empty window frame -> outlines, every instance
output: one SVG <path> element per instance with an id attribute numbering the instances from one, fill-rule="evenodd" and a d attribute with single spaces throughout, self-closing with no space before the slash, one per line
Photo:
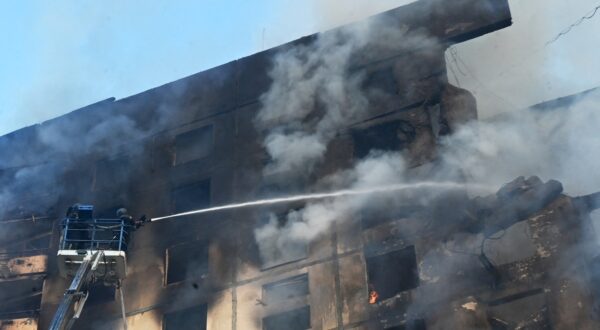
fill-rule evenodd
<path id="1" fill-rule="evenodd" d="M 164 314 L 163 321 L 163 330 L 178 330 L 182 329 L 199 330 L 205 330 L 207 321 L 207 305 L 200 305 L 189 308 Z"/>
<path id="2" fill-rule="evenodd" d="M 204 158 L 208 156 L 212 153 L 214 141 L 213 132 L 213 125 L 208 125 L 200 128 L 189 131 L 176 136 L 175 141 L 175 159 L 174 164 L 177 165 L 183 164 L 193 160 Z"/>
<path id="3" fill-rule="evenodd" d="M 403 249 L 376 256 L 366 258 L 369 291 L 369 295 L 373 291 L 377 292 L 378 300 L 384 300 L 392 297 L 404 291 L 416 288 L 419 284 L 416 255 L 414 245 Z"/>
<path id="4" fill-rule="evenodd" d="M 303 275 L 296 276 L 276 282 L 264 285 L 262 299 L 266 304 L 271 304 L 290 299 L 307 296 L 309 293 L 308 274 L 301 274 Z"/>
<path id="5" fill-rule="evenodd" d="M 209 269 L 209 243 L 206 241 L 194 241 L 173 246 L 167 249 L 166 254 L 166 279 L 165 284 L 170 284 L 180 282 L 186 280 L 193 280 L 200 281 L 204 279 L 208 273 Z"/>
<path id="6" fill-rule="evenodd" d="M 209 206 L 211 199 L 211 181 L 208 179 L 202 181 L 176 188 L 171 191 L 171 200 L 174 212 L 184 212 Z"/>
<path id="7" fill-rule="evenodd" d="M 310 321 L 310 306 L 304 306 L 304 307 L 297 309 L 273 315 L 263 318 L 263 330 L 279 330 L 283 329 L 290 330 L 306 330 L 311 328 Z"/>
<path id="8" fill-rule="evenodd" d="M 388 122 L 353 132 L 354 153 L 356 158 L 364 158 L 373 150 L 392 151 L 401 150 L 408 146 L 415 138 L 416 134 L 415 128 L 409 122 L 400 120 Z"/>

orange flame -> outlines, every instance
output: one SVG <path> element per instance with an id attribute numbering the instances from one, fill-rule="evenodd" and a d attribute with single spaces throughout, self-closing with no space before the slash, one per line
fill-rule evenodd
<path id="1" fill-rule="evenodd" d="M 377 303 L 378 297 L 379 299 L 379 295 L 375 290 L 371 290 L 369 294 L 369 304 L 373 304 Z"/>

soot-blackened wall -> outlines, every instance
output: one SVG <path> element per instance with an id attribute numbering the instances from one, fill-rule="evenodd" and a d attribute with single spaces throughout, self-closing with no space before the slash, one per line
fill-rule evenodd
<path id="1" fill-rule="evenodd" d="M 375 150 L 404 150 L 412 168 L 427 163 L 434 157 L 438 138 L 453 131 L 459 124 L 477 118 L 474 99 L 468 92 L 447 84 L 444 52 L 448 46 L 510 25 L 511 19 L 507 1 L 475 0 L 456 1 L 424 0 L 384 13 L 380 17 L 405 32 L 425 35 L 433 43 L 410 45 L 368 43 L 352 55 L 349 69 L 364 76 L 363 91 L 368 91 L 369 107 L 367 114 L 336 132 L 328 152 L 311 177 L 294 182 L 276 173 L 263 177 L 263 170 L 270 160 L 262 145 L 263 133 L 255 128 L 255 117 L 262 107 L 261 98 L 272 86 L 271 70 L 275 54 L 316 42 L 321 35 L 310 36 L 118 101 L 110 99 L 39 125 L 25 128 L 0 139 L 2 173 L 15 177 L 11 169 L 31 173 L 20 181 L 26 189 L 16 190 L 20 207 L 4 209 L 21 216 L 44 215 L 59 219 L 67 206 L 75 202 L 90 202 L 105 215 L 125 205 L 132 214 L 158 216 L 207 206 L 247 200 L 270 193 L 303 191 L 318 179 L 332 173 Z M 397 217 L 376 221 L 360 220 L 366 213 L 340 224 L 303 247 L 303 255 L 267 265 L 260 257 L 253 230 L 264 221 L 264 209 L 242 209 L 159 221 L 138 230 L 128 251 L 128 277 L 124 285 L 125 307 L 130 328 L 159 329 L 202 327 L 213 329 L 273 329 L 284 320 L 293 320 L 294 326 L 316 329 L 401 327 L 406 325 L 433 328 L 439 316 L 407 308 L 431 287 L 423 265 L 425 252 L 431 250 L 431 238 L 405 237 L 389 225 L 416 227 L 413 210 L 402 210 Z M 59 228 L 50 226 L 53 234 L 50 248 L 41 252 L 49 257 L 41 302 L 40 325 L 46 328 L 69 281 L 57 276 L 54 261 Z M 106 299 L 85 310 L 76 328 L 119 328 L 120 308 L 117 300 Z M 382 256 L 394 256 L 405 269 L 388 270 L 406 280 L 381 293 L 380 302 L 369 305 L 369 282 L 388 281 Z M 283 294 L 273 288 L 285 282 L 294 287 Z M 279 212 L 285 212 L 299 205 L 284 205 Z M 40 180 L 33 170 L 39 171 L 46 180 Z"/>

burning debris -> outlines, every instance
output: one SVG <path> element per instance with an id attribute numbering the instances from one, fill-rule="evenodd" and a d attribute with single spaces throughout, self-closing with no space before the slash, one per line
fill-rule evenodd
<path id="1" fill-rule="evenodd" d="M 369 289 L 369 296 L 368 298 L 369 304 L 375 304 L 378 302 L 379 296 L 379 295 L 371 283 L 368 287 Z"/>

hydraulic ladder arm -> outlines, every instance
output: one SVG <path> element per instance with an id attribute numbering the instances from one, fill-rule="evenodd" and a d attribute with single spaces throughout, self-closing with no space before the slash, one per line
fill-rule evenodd
<path id="1" fill-rule="evenodd" d="M 126 253 L 132 232 L 148 221 L 144 216 L 135 222 L 123 207 L 117 211 L 117 219 L 94 218 L 93 213 L 93 205 L 75 204 L 68 208 L 66 216 L 62 224 L 63 230 L 57 256 L 59 274 L 66 279 L 72 278 L 72 282 L 62 298 L 49 328 L 53 330 L 69 330 L 80 316 L 88 297 L 91 284 L 97 281 L 101 281 L 106 285 L 113 285 L 119 293 L 123 323 L 123 329 L 127 329 L 125 306 L 123 298 L 123 284 L 127 271 Z M 100 265 L 104 269 L 101 272 L 97 271 Z"/>
<path id="2" fill-rule="evenodd" d="M 92 254 L 85 257 L 77 271 L 72 281 L 70 286 L 66 291 L 56 312 L 49 329 L 54 330 L 67 330 L 71 328 L 74 323 L 79 317 L 89 294 L 88 287 L 93 277 L 94 272 L 97 268 L 100 260 L 104 253 L 101 251 L 97 251 Z"/>

